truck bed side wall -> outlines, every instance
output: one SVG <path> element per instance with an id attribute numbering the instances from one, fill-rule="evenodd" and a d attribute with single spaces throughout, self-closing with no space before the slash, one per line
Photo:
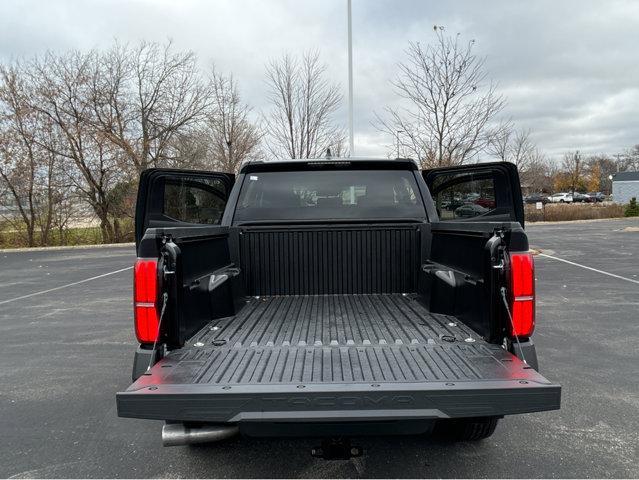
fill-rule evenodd
<path id="1" fill-rule="evenodd" d="M 139 255 L 150 257 L 157 257 L 161 248 L 159 238 L 167 235 L 178 247 L 175 277 L 172 281 L 170 296 L 171 300 L 167 308 L 166 319 L 161 328 L 164 341 L 173 346 L 180 346 L 189 338 L 212 319 L 221 317 L 234 315 L 239 308 L 243 294 L 241 283 L 237 277 L 232 277 L 217 288 L 211 289 L 210 284 L 211 275 L 225 271 L 233 265 L 231 258 L 229 241 L 230 233 L 228 227 L 212 226 L 208 227 L 196 227 L 148 229 L 140 245 Z"/>
<path id="2" fill-rule="evenodd" d="M 499 342 L 503 336 L 503 325 L 505 321 L 497 289 L 499 271 L 494 269 L 486 243 L 498 229 L 504 232 L 503 244 L 511 251 L 528 251 L 527 237 L 518 223 L 484 222 L 438 222 L 431 225 L 431 249 L 428 255 L 430 266 L 421 270 L 419 291 L 426 298 L 429 309 L 433 312 L 453 315 L 459 318 L 467 325 L 492 342 Z"/>

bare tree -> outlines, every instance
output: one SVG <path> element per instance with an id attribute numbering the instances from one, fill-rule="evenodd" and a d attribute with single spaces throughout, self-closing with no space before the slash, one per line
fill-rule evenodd
<path id="1" fill-rule="evenodd" d="M 514 134 L 515 132 L 511 122 L 507 122 L 501 124 L 499 129 L 490 136 L 490 140 L 486 146 L 486 152 L 491 156 L 495 157 L 501 161 L 510 161 Z"/>
<path id="2" fill-rule="evenodd" d="M 228 172 L 236 172 L 243 161 L 259 155 L 259 147 L 261 136 L 258 129 L 249 119 L 250 108 L 242 102 L 236 82 L 232 76 L 224 76 L 212 69 L 210 77 L 213 105 L 212 111 L 206 117 L 204 131 L 207 141 L 210 159 L 214 162 L 215 168 Z"/>
<path id="3" fill-rule="evenodd" d="M 540 192 L 545 192 L 550 193 L 553 188 L 553 178 L 557 168 L 554 162 L 549 159 L 546 155 L 537 148 L 533 148 L 527 157 L 527 161 L 523 170 L 520 169 L 520 177 L 522 184 L 527 185 L 531 191 Z"/>
<path id="4" fill-rule="evenodd" d="M 49 234 L 52 226 L 55 204 L 52 200 L 55 187 L 53 178 L 58 158 L 41 147 L 42 143 L 48 139 L 47 123 L 42 121 L 37 112 L 29 104 L 29 100 L 33 94 L 32 86 L 25 82 L 22 65 L 16 64 L 8 67 L 0 66 L 0 181 L 10 194 L 4 198 L 11 198 L 11 206 L 17 210 L 18 215 L 9 215 L 9 219 L 18 232 L 25 231 L 26 242 L 30 247 L 36 244 L 36 228 L 40 231 L 40 243 L 46 246 L 49 242 Z"/>
<path id="5" fill-rule="evenodd" d="M 87 215 L 94 215 L 99 219 L 103 241 L 116 241 L 123 237 L 120 220 L 132 215 L 137 173 L 150 166 L 197 166 L 234 171 L 244 158 L 259 155 L 260 129 L 250 121 L 250 109 L 241 101 L 235 79 L 214 73 L 210 79 L 201 76 L 194 53 L 175 51 L 170 43 L 162 44 L 143 42 L 133 47 L 117 44 L 107 51 L 50 53 L 27 62 L 0 68 L 0 203 L 5 205 L 0 214 L 9 217 L 30 245 L 36 243 L 38 235 L 43 243 L 51 243 L 50 233 L 57 230 L 61 239 L 70 223 L 85 220 Z"/>
<path id="6" fill-rule="evenodd" d="M 178 160 L 174 146 L 179 136 L 185 134 L 206 116 L 210 103 L 210 91 L 199 73 L 196 55 L 192 52 L 174 52 L 171 42 L 163 44 L 143 42 L 134 48 L 118 45 L 99 57 L 99 62 L 95 65 L 100 74 L 93 76 L 91 98 L 95 112 L 95 125 L 107 139 L 122 150 L 126 157 L 126 163 L 139 172 L 149 167 L 175 166 Z"/>
<path id="7" fill-rule="evenodd" d="M 619 169 L 618 171 L 639 171 L 639 144 L 632 146 L 632 148 L 627 149 L 623 154 L 616 156 Z"/>
<path id="8" fill-rule="evenodd" d="M 205 121 L 196 128 L 188 132 L 177 135 L 173 139 L 171 147 L 175 158 L 175 162 L 180 168 L 214 170 L 219 167 L 215 166 L 215 161 L 211 158 L 210 149 L 210 139 L 206 131 Z"/>
<path id="9" fill-rule="evenodd" d="M 535 157 L 538 153 L 533 143 L 530 139 L 530 130 L 519 130 L 515 132 L 510 153 L 510 161 L 519 167 L 520 170 L 526 170 Z"/>
<path id="10" fill-rule="evenodd" d="M 530 138 L 531 133 L 530 130 L 516 130 L 508 125 L 501 125 L 491 137 L 486 149 L 487 153 L 497 158 L 502 161 L 508 161 L 517 165 L 520 171 L 525 171 L 538 153 L 534 144 Z"/>
<path id="11" fill-rule="evenodd" d="M 49 53 L 43 58 L 32 62 L 31 79 L 37 87 L 31 106 L 46 117 L 56 129 L 62 141 L 55 145 L 43 145 L 53 153 L 70 162 L 75 168 L 66 170 L 69 180 L 94 211 L 100 222 L 103 241 L 112 242 L 116 240 L 109 191 L 123 172 L 117 167 L 122 164 L 121 158 L 122 152 L 116 148 L 103 132 L 95 128 L 96 119 L 94 106 L 90 100 L 97 70 L 98 57 L 96 52 L 83 53 L 73 52 L 59 56 Z"/>
<path id="12" fill-rule="evenodd" d="M 49 245 L 51 241 L 51 235 L 62 200 L 68 195 L 68 191 L 65 187 L 65 183 L 62 179 L 64 175 L 64 167 L 61 157 L 57 154 L 55 146 L 59 139 L 52 123 L 48 118 L 38 115 L 38 138 L 37 142 L 38 150 L 38 168 L 41 179 L 39 200 L 37 204 L 39 211 L 36 222 L 40 232 L 41 245 Z"/>
<path id="13" fill-rule="evenodd" d="M 408 103 L 408 107 L 398 108 L 387 107 L 385 119 L 378 115 L 378 128 L 396 138 L 401 155 L 415 157 L 426 167 L 460 164 L 472 159 L 489 144 L 491 136 L 498 133 L 489 126 L 505 104 L 504 98 L 497 93 L 495 84 L 487 81 L 487 75 L 484 69 L 484 60 L 473 53 L 474 39 L 466 43 L 461 42 L 459 36 L 449 37 L 445 35 L 443 27 L 435 26 L 436 42 L 423 47 L 420 43 L 410 43 L 406 53 L 407 59 L 398 65 L 399 75 L 393 83 L 396 93 Z"/>
<path id="14" fill-rule="evenodd" d="M 270 93 L 271 111 L 264 116 L 265 132 L 268 138 L 267 148 L 275 158 L 316 158 L 322 156 L 327 149 L 342 144 L 345 136 L 343 127 L 334 123 L 334 116 L 341 104 L 343 98 L 338 85 L 329 81 L 326 77 L 326 65 L 322 64 L 318 52 L 308 52 L 300 59 L 287 55 L 276 61 L 269 63 L 266 70 Z"/>
<path id="15" fill-rule="evenodd" d="M 564 184 L 569 187 L 572 194 L 579 188 L 584 188 L 584 180 L 583 178 L 584 168 L 581 157 L 580 152 L 577 150 L 573 152 L 568 152 L 564 155 L 561 168 L 564 179 Z"/>
<path id="16" fill-rule="evenodd" d="M 36 211 L 34 195 L 36 179 L 34 171 L 29 163 L 24 161 L 16 138 L 8 132 L 2 131 L 0 135 L 0 187 L 2 187 L 3 194 L 0 200 L 0 205 L 3 209 L 1 219 L 14 230 L 20 233 L 24 231 L 27 246 L 35 246 Z"/>
<path id="17" fill-rule="evenodd" d="M 34 236 L 36 221 L 35 188 L 36 183 L 37 167 L 34 152 L 32 115 L 23 106 L 22 95 L 23 85 L 19 80 L 16 68 L 1 68 L 0 73 L 1 128 L 0 147 L 0 179 L 8 193 L 4 198 L 12 201 L 5 208 L 15 207 L 19 213 L 18 217 L 9 216 L 8 220 L 13 223 L 14 218 L 25 227 L 27 245 L 32 246 L 36 244 Z"/>

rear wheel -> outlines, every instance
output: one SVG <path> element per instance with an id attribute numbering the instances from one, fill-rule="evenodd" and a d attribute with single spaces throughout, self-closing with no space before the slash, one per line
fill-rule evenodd
<path id="1" fill-rule="evenodd" d="M 497 417 L 477 417 L 475 418 L 469 418 L 445 420 L 439 420 L 435 428 L 435 435 L 451 440 L 458 441 L 478 441 L 490 437 L 495 431 L 499 418 Z"/>

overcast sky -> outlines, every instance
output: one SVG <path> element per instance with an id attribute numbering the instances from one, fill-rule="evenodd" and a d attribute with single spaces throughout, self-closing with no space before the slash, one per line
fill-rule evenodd
<path id="1" fill-rule="evenodd" d="M 509 102 L 503 116 L 512 118 L 518 127 L 530 129 L 538 146 L 556 159 L 566 150 L 579 149 L 586 153 L 617 153 L 639 142 L 639 1 L 561 1 L 489 1 L 353 0 L 355 139 L 357 155 L 386 155 L 386 145 L 393 142 L 370 125 L 374 114 L 395 101 L 390 82 L 408 41 L 432 42 L 434 25 L 444 25 L 449 34 L 459 33 L 466 39 L 476 39 L 477 54 L 487 57 L 486 68 Z M 195 51 L 204 65 L 214 61 L 219 70 L 235 74 L 245 99 L 259 112 L 265 105 L 264 63 L 284 52 L 298 53 L 310 49 L 319 49 L 332 77 L 347 91 L 346 0 L 39 0 L 1 0 L 0 5 L 0 59 L 7 60 L 52 50 L 106 48 L 117 38 L 123 41 L 172 39 L 177 47 Z M 346 112 L 343 108 L 338 118 L 345 124 Z"/>

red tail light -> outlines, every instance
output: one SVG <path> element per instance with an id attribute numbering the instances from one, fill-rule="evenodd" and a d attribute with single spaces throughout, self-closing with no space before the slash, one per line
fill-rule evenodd
<path id="1" fill-rule="evenodd" d="M 514 330 L 512 336 L 527 337 L 531 336 L 534 330 L 535 322 L 535 294 L 534 263 L 532 254 L 527 252 L 523 253 L 510 253 L 511 277 L 511 290 L 512 294 L 511 309 Z"/>
<path id="2" fill-rule="evenodd" d="M 158 294 L 157 259 L 137 259 L 134 268 L 134 311 L 136 336 L 140 343 L 152 343 L 156 341 L 158 336 L 158 315 L 157 300 Z"/>

